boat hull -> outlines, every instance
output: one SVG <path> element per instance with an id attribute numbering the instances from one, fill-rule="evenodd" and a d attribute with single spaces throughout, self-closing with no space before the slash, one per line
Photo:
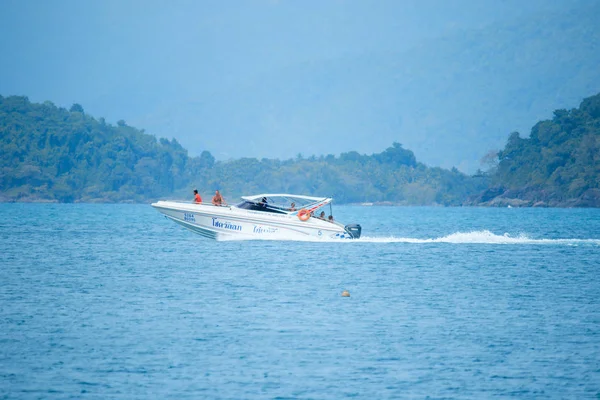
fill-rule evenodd
<path id="1" fill-rule="evenodd" d="M 343 225 L 322 220 L 315 218 L 311 218 L 307 221 L 301 221 L 296 215 L 277 214 L 241 209 L 231 206 L 222 207 L 204 204 L 194 204 L 166 201 L 160 201 L 151 205 L 172 221 L 202 236 L 213 239 L 238 237 L 247 238 L 282 240 L 297 240 L 317 238 L 328 239 L 347 239 L 352 238 Z"/>

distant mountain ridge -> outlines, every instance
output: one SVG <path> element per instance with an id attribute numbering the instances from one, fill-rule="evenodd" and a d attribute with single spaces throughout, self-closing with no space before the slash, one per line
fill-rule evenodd
<path id="1" fill-rule="evenodd" d="M 576 2 L 557 13 L 537 15 L 528 20 L 489 27 L 479 31 L 461 32 L 401 54 L 368 54 L 356 57 L 294 65 L 250 81 L 227 86 L 220 92 L 207 95 L 200 94 L 197 99 L 161 108 L 161 112 L 136 120 L 137 124 L 162 132 L 171 132 L 194 154 L 209 148 L 219 159 L 244 156 L 288 158 L 298 154 L 334 154 L 355 149 L 368 153 L 382 148 L 395 141 L 403 143 L 428 165 L 457 166 L 462 170 L 474 172 L 479 166 L 479 158 L 488 151 L 502 147 L 509 132 L 516 129 L 525 130 L 557 108 L 569 107 L 600 90 L 600 2 Z"/>

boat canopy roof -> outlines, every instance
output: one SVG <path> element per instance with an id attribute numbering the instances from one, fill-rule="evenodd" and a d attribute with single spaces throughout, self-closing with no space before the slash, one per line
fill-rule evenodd
<path id="1" fill-rule="evenodd" d="M 242 196 L 242 199 L 246 201 L 259 204 L 261 203 L 265 203 L 264 198 L 269 208 L 277 208 L 283 211 L 294 213 L 304 208 L 309 211 L 313 211 L 329 203 L 333 200 L 332 198 L 287 194 L 258 194 L 260 195 L 246 196 Z M 295 205 L 295 210 L 290 209 L 293 202 Z"/>
<path id="2" fill-rule="evenodd" d="M 331 198 L 318 197 L 310 196 L 299 195 L 289 194 L 258 194 L 260 195 L 246 196 L 242 196 L 242 199 L 249 201 L 258 202 L 265 198 L 268 200 L 291 200 L 295 202 L 320 202 L 326 200 L 332 201 Z"/>

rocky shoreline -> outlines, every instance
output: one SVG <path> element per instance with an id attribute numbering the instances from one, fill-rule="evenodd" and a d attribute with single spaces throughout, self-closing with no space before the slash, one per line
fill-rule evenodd
<path id="1" fill-rule="evenodd" d="M 570 208 L 578 207 L 583 208 L 589 207 L 594 208 L 600 207 L 600 189 L 589 189 L 580 196 L 576 198 L 565 198 L 562 194 L 550 191 L 545 189 L 533 188 L 507 189 L 501 186 L 497 186 L 486 190 L 478 195 L 470 197 L 463 205 L 468 206 L 497 207 L 547 207 Z"/>

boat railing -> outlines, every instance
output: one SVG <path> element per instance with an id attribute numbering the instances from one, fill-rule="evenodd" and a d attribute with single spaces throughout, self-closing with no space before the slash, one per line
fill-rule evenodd
<path id="1" fill-rule="evenodd" d="M 193 201 L 188 200 L 174 199 L 168 199 L 164 200 L 160 200 L 174 203 L 192 205 L 215 206 L 213 207 L 228 207 L 232 206 L 231 204 L 215 205 L 211 203 L 213 202 L 205 202 L 197 203 Z"/>

